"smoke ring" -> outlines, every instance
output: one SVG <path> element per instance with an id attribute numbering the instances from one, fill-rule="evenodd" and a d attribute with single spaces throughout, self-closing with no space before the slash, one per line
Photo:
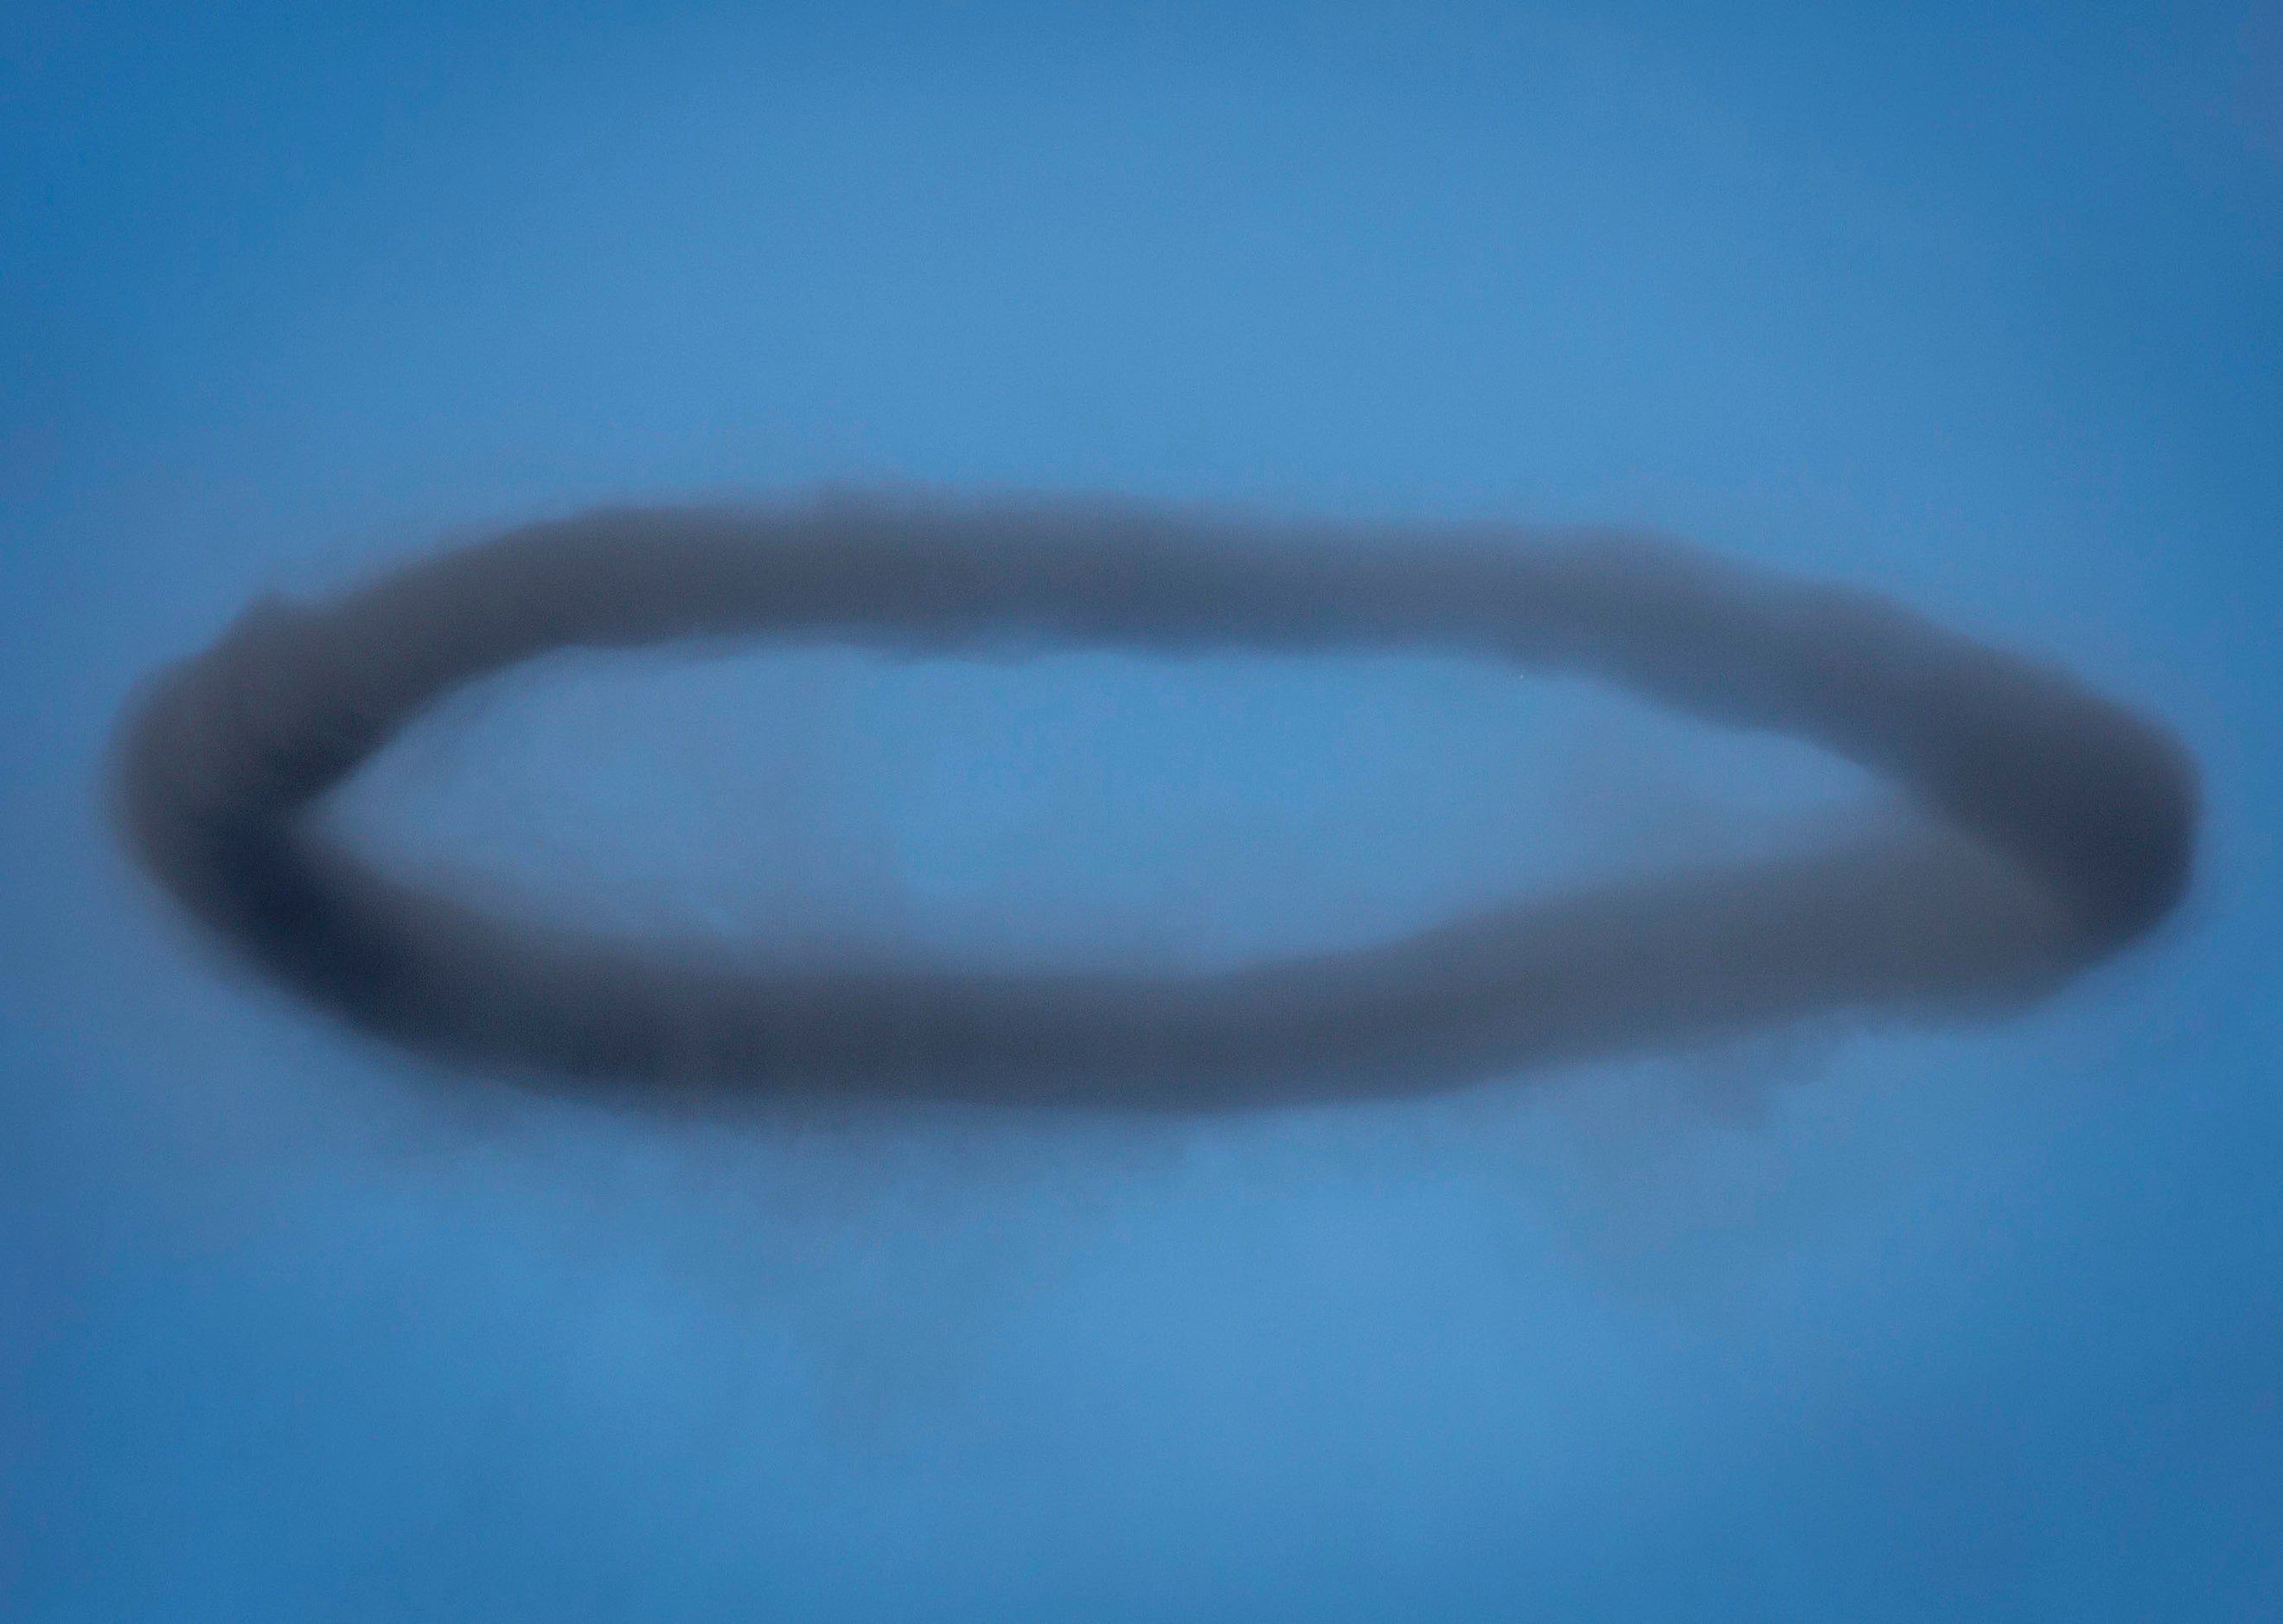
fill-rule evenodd
<path id="1" fill-rule="evenodd" d="M 273 980 L 352 1026 L 453 1066 L 644 1102 L 705 1098 L 948 1099 L 1037 1106 L 1197 1110 L 1420 1091 L 1551 1062 L 1670 1043 L 1832 1010 L 1936 1013 L 2013 1008 L 2045 994 L 2156 925 L 2188 886 L 2199 813 L 2195 768 L 2177 739 L 2057 669 L 1966 639 L 1867 591 L 1781 579 L 1670 540 L 1620 532 L 1341 526 L 1216 519 L 1113 504 L 901 504 L 841 499 L 775 509 L 624 509 L 534 524 L 413 563 L 324 605 L 256 604 L 212 647 L 152 681 L 122 721 L 112 782 L 118 825 L 135 856 L 202 926 Z M 1196 975 L 771 966 L 499 917 L 385 877 L 316 828 L 312 807 L 442 693 L 549 650 L 773 635 L 932 652 L 1016 640 L 1181 650 L 1442 649 L 1598 676 L 1718 723 L 1787 732 L 1833 749 L 1908 791 L 1927 816 L 1904 831 L 1838 849 L 1510 905 L 1374 948 Z"/>

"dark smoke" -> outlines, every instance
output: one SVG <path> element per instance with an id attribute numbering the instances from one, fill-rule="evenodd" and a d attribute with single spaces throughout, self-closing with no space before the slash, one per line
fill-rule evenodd
<path id="1" fill-rule="evenodd" d="M 257 604 L 208 652 L 162 675 L 124 722 L 115 777 L 120 824 L 137 856 L 196 917 L 281 984 L 361 1027 L 453 1064 L 635 1097 L 931 1098 L 1033 1105 L 1200 1109 L 1422 1090 L 1535 1064 L 1671 1042 L 1833 1009 L 1986 1010 L 2026 1003 L 2152 927 L 2187 886 L 2198 815 L 2194 767 L 2174 738 L 2054 669 L 1967 641 L 1866 592 L 1780 580 L 1665 540 L 1607 532 L 1381 528 L 1216 520 L 1101 504 L 931 507 L 840 502 L 780 511 L 617 510 L 532 526 L 418 563 L 321 606 Z M 1601 677 L 1714 722 L 1811 738 L 1903 786 L 1928 815 L 1904 832 L 1835 850 L 1503 907 L 1382 947 L 1205 974 L 1007 973 L 833 965 L 789 970 L 518 923 L 388 879 L 317 829 L 312 806 L 440 694 L 543 651 L 732 636 L 829 640 L 908 651 L 1079 642 L 1171 651 L 1438 649 Z"/>

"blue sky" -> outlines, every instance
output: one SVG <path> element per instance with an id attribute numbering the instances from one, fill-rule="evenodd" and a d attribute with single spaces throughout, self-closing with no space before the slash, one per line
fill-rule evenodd
<path id="1" fill-rule="evenodd" d="M 0 30 L 0 1597 L 23 1619 L 1486 1619 L 2248 1620 L 2283 1615 L 2283 1105 L 2276 1093 L 2283 487 L 2283 18 L 2271 6 L 1749 7 L 684 7 L 49 5 L 32 0 Z M 203 956 L 113 849 L 98 801 L 108 729 L 140 676 L 206 642 L 254 595 L 334 588 L 451 535 L 602 500 L 765 494 L 829 484 L 1117 491 L 1331 516 L 1646 521 L 1772 565 L 1887 589 L 1972 632 L 2060 660 L 2177 727 L 2206 767 L 2211 819 L 2198 891 L 2161 936 L 2022 1019 L 1966 1030 L 1829 1027 L 1502 1084 L 1444 1102 L 1145 1126 L 986 1117 L 799 1125 L 644 1120 L 509 1097 L 349 1039 Z M 448 707 L 355 786 L 341 816 L 395 861 L 583 913 L 816 943 L 915 939 L 975 953 L 1232 957 L 1380 933 L 1516 888 L 1781 838 L 1866 786 L 1781 741 L 1720 738 L 1607 695 L 1431 660 L 882 662 L 821 652 L 552 664 Z"/>

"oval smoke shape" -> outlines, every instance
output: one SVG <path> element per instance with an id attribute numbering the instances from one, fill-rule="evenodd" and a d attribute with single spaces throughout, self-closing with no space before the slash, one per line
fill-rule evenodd
<path id="1" fill-rule="evenodd" d="M 1550 1063 L 1678 1042 L 1833 1010 L 1939 1014 L 2017 1008 L 2152 928 L 2189 884 L 2199 808 L 2194 765 L 2173 737 L 2053 668 L 1965 639 L 1869 592 L 1785 580 L 1665 539 L 1623 532 L 1381 527 L 1219 519 L 1103 502 L 926 505 L 842 499 L 773 509 L 626 508 L 532 525 L 417 562 L 319 606 L 259 603 L 206 652 L 159 675 L 123 720 L 113 780 L 119 825 L 135 855 L 196 919 L 274 980 L 354 1026 L 454 1066 L 640 1101 L 756 1098 L 939 1100 L 1073 1108 L 1204 1110 L 1419 1092 Z M 1194 975 L 773 966 L 511 920 L 387 878 L 316 826 L 313 806 L 440 695 L 550 650 L 772 636 L 935 653 L 1062 643 L 1179 651 L 1441 650 L 1594 676 L 1718 723 L 1787 732 L 1841 753 L 1910 792 L 1926 815 L 1904 829 L 1835 849 L 1510 904 L 1380 946 Z"/>

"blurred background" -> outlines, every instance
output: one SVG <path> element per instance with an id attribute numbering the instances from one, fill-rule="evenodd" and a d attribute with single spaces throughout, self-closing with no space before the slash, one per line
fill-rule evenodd
<path id="1" fill-rule="evenodd" d="M 2276 695 L 2283 692 L 2283 11 L 2248 3 L 1851 8 L 1649 4 L 285 5 L 12 3 L 0 28 L 0 1612 L 40 1624 L 86 1620 L 2270 1620 L 2283 1613 L 2283 1125 Z M 2178 729 L 2206 766 L 2210 821 L 2198 891 L 2159 935 L 2023 1019 L 1973 1029 L 1826 1025 L 1406 1104 L 1149 1124 L 972 1113 L 671 1121 L 550 1103 L 428 1068 L 329 1027 L 206 953 L 119 855 L 101 806 L 107 732 L 137 683 L 267 592 L 321 593 L 449 538 L 599 501 L 764 496 L 830 485 L 946 491 L 1106 490 L 1287 515 L 1650 523 L 1768 565 L 1884 589 L 1971 633 L 2058 660 Z M 1726 737 L 1585 687 L 1430 659 L 935 661 L 767 651 L 543 662 L 449 702 L 348 789 L 337 815 L 405 871 L 585 917 L 831 953 L 884 945 L 1022 960 L 1212 964 L 1387 934 L 1495 896 L 1792 839 L 1874 793 L 1855 773 L 1783 740 Z"/>

